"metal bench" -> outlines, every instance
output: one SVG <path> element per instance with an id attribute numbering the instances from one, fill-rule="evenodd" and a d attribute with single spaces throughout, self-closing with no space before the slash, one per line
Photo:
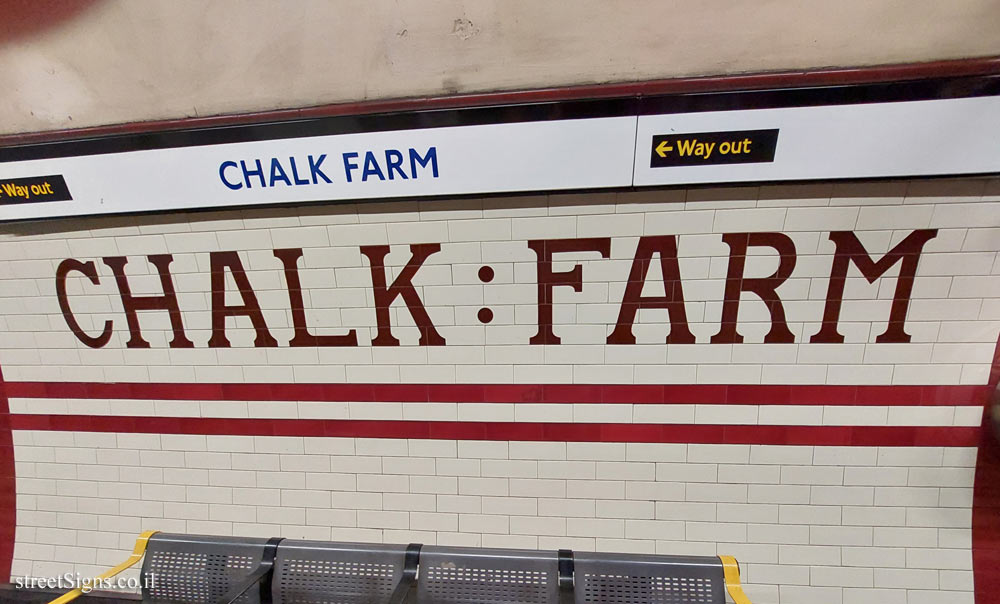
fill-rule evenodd
<path id="1" fill-rule="evenodd" d="M 726 568 L 737 563 L 730 557 L 667 556 L 632 554 L 589 553 L 575 553 L 575 604 L 613 603 L 618 604 L 725 604 L 727 593 L 735 604 L 750 604 L 740 586 L 738 568 Z"/>
<path id="2" fill-rule="evenodd" d="M 274 539 L 143 533 L 129 559 L 101 576 L 110 577 L 137 563 L 145 555 L 141 572 L 143 601 L 158 604 L 400 604 L 411 602 L 418 604 L 751 604 L 740 586 L 738 565 L 732 557 L 659 556 L 635 554 L 588 553 L 454 547 L 383 545 Z M 82 594 L 75 589 L 50 603 L 65 604 Z"/>
<path id="3" fill-rule="evenodd" d="M 285 540 L 279 545 L 272 583 L 272 596 L 274 604 L 360 604 L 375 603 L 398 604 L 404 601 L 417 575 L 417 565 L 421 546 L 414 544 L 408 546 Z"/>
<path id="4" fill-rule="evenodd" d="M 143 602 L 162 604 L 219 604 L 234 601 L 244 604 L 259 604 L 270 599 L 269 583 L 260 580 L 268 577 L 274 557 L 276 541 L 263 538 L 246 538 L 156 533 L 149 539 L 140 577 L 152 577 L 153 581 L 141 580 Z M 254 584 L 261 585 L 259 589 L 250 589 Z"/>
<path id="5" fill-rule="evenodd" d="M 566 567 L 565 560 L 571 560 L 572 554 L 529 550 L 463 548 L 455 547 L 427 547 L 421 552 L 419 577 L 417 583 L 417 602 L 421 604 L 476 604 L 480 603 L 535 604 L 572 602 L 572 570 Z M 560 577 L 560 554 L 563 559 L 563 573 Z"/>
<path id="6" fill-rule="evenodd" d="M 416 577 L 420 545 L 401 546 L 272 539 L 259 539 L 159 534 L 150 538 L 141 574 L 155 576 L 155 581 L 143 583 L 143 601 L 158 604 L 312 604 L 319 603 L 358 604 L 375 603 L 398 604 L 403 601 Z"/>

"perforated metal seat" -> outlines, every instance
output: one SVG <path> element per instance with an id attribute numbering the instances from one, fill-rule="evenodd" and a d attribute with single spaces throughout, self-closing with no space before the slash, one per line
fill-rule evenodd
<path id="1" fill-rule="evenodd" d="M 475 549 L 425 546 L 420 557 L 420 573 L 417 583 L 417 595 L 419 604 L 543 604 L 559 602 L 558 553 L 531 550 Z"/>
<path id="2" fill-rule="evenodd" d="M 272 585 L 273 604 L 387 604 L 402 577 L 407 549 L 406 545 L 384 545 L 353 543 L 339 543 L 296 540 L 285 540 L 278 546 Z"/>
<path id="3" fill-rule="evenodd" d="M 574 599 L 577 604 L 726 604 L 726 585 L 722 561 L 717 557 L 683 556 L 657 556 L 649 555 L 576 552 L 574 557 L 575 567 L 575 580 Z"/>
<path id="4" fill-rule="evenodd" d="M 143 581 L 142 592 L 143 602 L 155 603 L 216 604 L 235 586 L 245 580 L 261 562 L 267 539 L 157 533 L 150 537 L 141 571 L 142 577 L 152 577 L 150 581 Z M 239 604 L 260 604 L 259 590 L 249 589 L 235 601 Z"/>
<path id="5" fill-rule="evenodd" d="M 750 604 L 739 584 L 739 568 L 732 557 L 660 556 L 633 554 L 584 553 L 472 548 L 406 546 L 165 534 L 145 535 L 139 539 L 147 545 L 142 568 L 144 602 L 163 604 L 401 604 L 410 600 L 415 591 L 418 604 L 666 604 L 727 604 L 727 593 L 735 604 Z"/>

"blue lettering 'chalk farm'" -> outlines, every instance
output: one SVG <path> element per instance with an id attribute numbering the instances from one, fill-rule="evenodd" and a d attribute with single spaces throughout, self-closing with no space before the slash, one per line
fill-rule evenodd
<path id="1" fill-rule="evenodd" d="M 333 162 L 328 163 L 328 153 L 315 155 L 260 158 L 222 161 L 217 172 L 221 181 L 229 190 L 332 184 L 335 180 Z M 405 150 L 387 149 L 380 151 L 350 151 L 342 153 L 343 181 L 347 183 L 375 181 L 410 180 L 439 177 L 437 146 L 430 146 L 423 153 L 411 147 Z"/>

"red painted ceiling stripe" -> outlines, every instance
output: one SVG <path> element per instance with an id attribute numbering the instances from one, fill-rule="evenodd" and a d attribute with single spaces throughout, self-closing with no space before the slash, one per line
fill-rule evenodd
<path id="1" fill-rule="evenodd" d="M 515 384 L 287 384 L 134 383 L 39 382 L 9 382 L 6 388 L 11 398 L 124 399 L 294 401 L 519 403 L 524 402 L 559 403 L 713 404 L 751 405 L 895 405 L 912 406 L 935 405 L 977 406 L 986 404 L 991 389 L 987 386 L 963 385 L 931 386 L 888 385 L 874 386 L 833 385 L 656 385 Z"/>
<path id="2" fill-rule="evenodd" d="M 732 444 L 880 446 L 976 446 L 981 429 L 977 427 L 877 427 L 855 426 L 752 426 L 665 424 L 599 424 L 353 420 L 297 420 L 136 417 L 115 417 L 113 423 L 103 416 L 15 414 L 9 417 L 14 430 L 22 430 L 270 436 L 313 436 L 379 438 L 604 442 L 642 442 Z"/>

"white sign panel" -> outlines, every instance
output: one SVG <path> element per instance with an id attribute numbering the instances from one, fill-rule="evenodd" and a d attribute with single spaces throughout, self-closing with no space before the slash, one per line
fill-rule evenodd
<path id="1" fill-rule="evenodd" d="M 767 181 L 974 174 L 1000 171 L 1000 97 L 972 98 L 888 103 L 748 110 L 641 116 L 638 123 L 634 186 Z"/>
<path id="2" fill-rule="evenodd" d="M 953 99 L 587 118 L 367 132 L 49 158 L 0 163 L 0 220 L 322 201 L 717 183 L 1000 173 L 1000 96 Z"/>
<path id="3" fill-rule="evenodd" d="M 636 116 L 405 130 L 286 139 L 0 163 L 0 219 L 14 219 L 332 200 L 404 197 L 585 188 L 625 187 L 631 185 Z M 56 174 L 63 178 L 73 200 L 33 202 L 53 193 Z"/>

